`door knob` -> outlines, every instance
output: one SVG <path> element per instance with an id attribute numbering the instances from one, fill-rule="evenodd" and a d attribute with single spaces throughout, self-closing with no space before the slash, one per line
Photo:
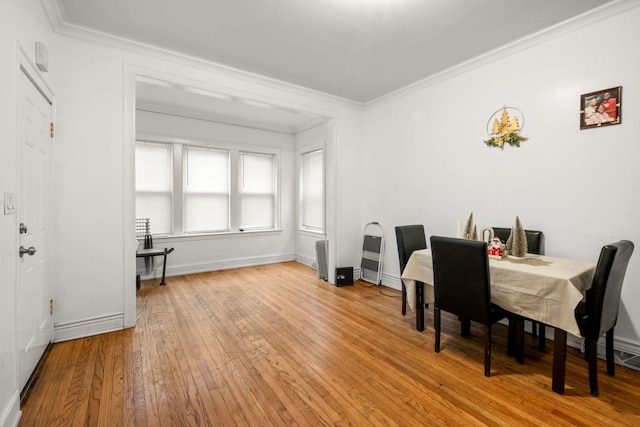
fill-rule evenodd
<path id="1" fill-rule="evenodd" d="M 19 256 L 22 257 L 25 255 L 23 254 L 27 254 L 31 256 L 35 254 L 36 253 L 36 249 L 32 246 L 27 249 L 26 249 L 22 246 L 20 246 L 19 251 Z"/>

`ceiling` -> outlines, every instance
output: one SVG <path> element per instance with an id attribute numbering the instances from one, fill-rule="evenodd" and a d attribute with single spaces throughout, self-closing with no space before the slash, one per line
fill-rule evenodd
<path id="1" fill-rule="evenodd" d="M 81 27 L 154 46 L 308 88 L 354 101 L 365 103 L 460 64 L 615 0 L 271 0 L 56 0 L 65 25 Z"/>
<path id="2" fill-rule="evenodd" d="M 197 88 L 144 78 L 136 82 L 136 110 L 157 113 L 177 117 L 186 117 L 200 120 L 204 120 L 294 135 L 327 121 L 329 118 L 311 113 L 219 93 L 210 92 Z"/>

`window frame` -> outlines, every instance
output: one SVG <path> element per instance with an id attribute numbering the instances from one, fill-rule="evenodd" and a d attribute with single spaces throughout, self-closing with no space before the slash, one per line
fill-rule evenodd
<path id="1" fill-rule="evenodd" d="M 300 148 L 297 153 L 297 162 L 298 180 L 297 179 L 298 190 L 297 227 L 299 231 L 316 235 L 325 235 L 326 231 L 326 152 L 324 144 L 315 144 Z M 304 216 L 304 156 L 310 154 L 314 153 L 322 151 L 322 189 L 321 204 L 322 228 L 308 226 L 303 224 Z"/>
<path id="2" fill-rule="evenodd" d="M 237 216 L 238 222 L 238 229 L 241 231 L 266 230 L 272 230 L 278 228 L 279 224 L 279 210 L 278 208 L 280 199 L 278 169 L 278 156 L 272 153 L 258 152 L 251 150 L 240 150 L 238 153 L 238 172 L 238 188 L 237 192 L 238 202 Z M 243 193 L 240 184 L 243 178 L 243 173 L 244 161 L 240 161 L 246 156 L 265 157 L 271 158 L 271 177 L 272 189 L 271 196 L 272 202 L 271 210 L 272 224 L 269 226 L 249 226 L 241 224 L 243 206 L 242 205 L 242 197 Z"/>
<path id="3" fill-rule="evenodd" d="M 173 223 L 175 222 L 173 206 L 175 202 L 175 194 L 173 190 L 174 186 L 172 177 L 175 173 L 175 164 L 174 160 L 175 156 L 175 147 L 171 145 L 159 143 L 154 141 L 136 141 L 135 149 L 137 149 L 138 145 L 149 146 L 163 146 L 163 150 L 166 150 L 168 163 L 168 167 L 171 177 L 169 178 L 171 189 L 168 193 L 170 211 L 168 212 L 169 232 L 173 232 Z M 138 203 L 138 196 L 139 192 L 137 186 L 134 189 L 134 195 L 135 199 L 134 208 L 136 212 L 136 218 L 140 217 L 144 217 L 144 215 L 138 215 L 137 207 Z M 157 192 L 144 190 L 139 193 L 148 194 L 152 194 Z M 160 231 L 160 235 L 164 234 L 164 231 Z M 134 168 L 136 163 L 134 158 Z M 134 187 L 136 181 L 134 177 Z M 135 171 L 134 176 L 135 178 Z"/>
<path id="4" fill-rule="evenodd" d="M 151 229 L 153 237 L 172 238 L 224 235 L 246 233 L 256 233 L 281 231 L 281 190 L 280 183 L 282 155 L 280 147 L 255 145 L 237 142 L 207 141 L 189 140 L 181 138 L 171 138 L 151 136 L 137 136 L 135 143 L 166 144 L 171 146 L 173 157 L 173 192 L 172 214 L 173 221 L 171 233 L 154 233 Z M 229 185 L 230 189 L 229 198 L 229 229 L 221 231 L 204 231 L 184 232 L 184 187 L 185 173 L 183 165 L 187 146 L 202 149 L 220 150 L 229 152 Z M 273 219 L 275 224 L 271 227 L 254 227 L 244 230 L 239 227 L 240 216 L 239 185 L 239 158 L 241 152 L 262 155 L 273 156 L 274 180 L 273 186 L 275 195 Z M 138 194 L 134 184 L 134 197 Z"/>

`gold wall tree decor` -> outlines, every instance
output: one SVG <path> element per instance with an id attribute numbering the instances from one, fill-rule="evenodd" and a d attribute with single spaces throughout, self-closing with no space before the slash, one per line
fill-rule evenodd
<path id="1" fill-rule="evenodd" d="M 515 108 L 505 106 L 501 109 L 496 111 L 489 119 L 487 126 L 487 132 L 491 138 L 484 141 L 487 146 L 492 147 L 498 147 L 503 149 L 505 144 L 512 146 L 519 147 L 521 142 L 529 139 L 520 134 L 524 123 L 524 117 L 521 111 Z"/>

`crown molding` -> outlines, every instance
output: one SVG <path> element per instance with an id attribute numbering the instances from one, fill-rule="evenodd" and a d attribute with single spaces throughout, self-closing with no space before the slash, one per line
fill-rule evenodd
<path id="1" fill-rule="evenodd" d="M 530 34 L 459 64 L 437 73 L 363 104 L 365 110 L 403 97 L 418 90 L 443 82 L 461 74 L 469 72 L 475 69 L 559 37 L 600 21 L 623 13 L 640 6 L 640 0 L 614 0 L 614 1 L 540 31 Z"/>
<path id="2" fill-rule="evenodd" d="M 156 46 L 88 28 L 80 25 L 67 22 L 64 9 L 59 0 L 40 0 L 46 15 L 53 30 L 57 34 L 102 45 L 135 54 L 176 63 L 202 70 L 219 74 L 244 81 L 249 83 L 299 96 L 310 97 L 316 100 L 326 102 L 354 110 L 362 111 L 363 103 L 294 84 L 243 70 L 212 61 Z"/>
<path id="3" fill-rule="evenodd" d="M 40 0 L 42 7 L 53 31 L 57 33 L 64 22 L 66 17 L 63 9 L 59 1 L 61 0 Z"/>

